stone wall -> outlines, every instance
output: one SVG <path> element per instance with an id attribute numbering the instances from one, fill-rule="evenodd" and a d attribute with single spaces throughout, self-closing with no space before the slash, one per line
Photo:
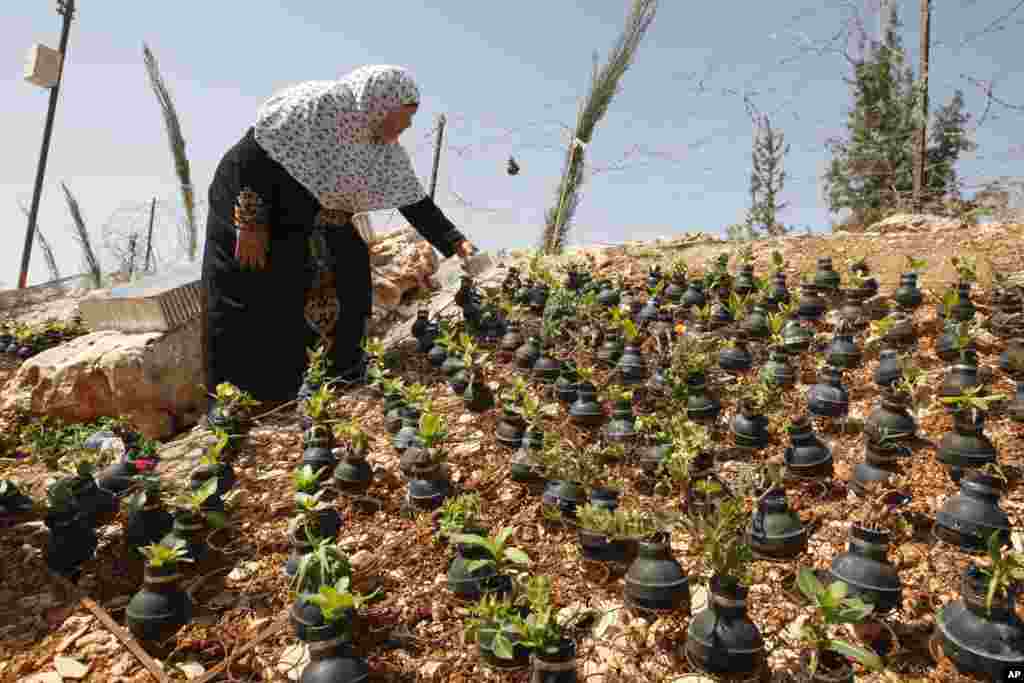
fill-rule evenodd
<path id="1" fill-rule="evenodd" d="M 0 313 L 12 313 L 18 309 L 55 300 L 66 296 L 73 290 L 88 286 L 88 276 L 80 274 L 40 284 L 27 287 L 23 289 L 13 289 L 0 291 Z"/>

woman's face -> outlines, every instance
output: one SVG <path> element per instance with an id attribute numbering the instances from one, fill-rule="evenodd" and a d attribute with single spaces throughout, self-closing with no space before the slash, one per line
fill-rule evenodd
<path id="1" fill-rule="evenodd" d="M 384 143 L 389 144 L 395 143 L 403 132 L 411 126 L 412 119 L 418 108 L 418 104 L 412 104 L 410 105 L 404 105 L 398 109 L 388 112 L 381 124 L 379 132 L 381 138 Z"/>

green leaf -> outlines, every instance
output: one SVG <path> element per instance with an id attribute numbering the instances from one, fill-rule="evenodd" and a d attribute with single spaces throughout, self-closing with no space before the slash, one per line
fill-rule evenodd
<path id="1" fill-rule="evenodd" d="M 857 598 L 848 598 L 845 602 L 842 609 L 838 612 L 835 619 L 835 623 L 860 623 L 874 610 L 874 606 Z"/>
<path id="2" fill-rule="evenodd" d="M 800 590 L 807 599 L 814 602 L 818 596 L 824 593 L 825 589 L 812 570 L 808 568 L 801 568 L 797 577 L 797 585 Z"/>
<path id="3" fill-rule="evenodd" d="M 848 587 L 846 583 L 841 581 L 832 582 L 826 591 L 826 593 L 829 603 L 835 606 L 838 606 L 846 596 L 848 592 Z"/>
<path id="4" fill-rule="evenodd" d="M 525 565 L 529 564 L 530 560 L 529 556 L 521 549 L 512 547 L 505 550 L 505 555 L 508 560 L 516 564 Z"/>
<path id="5" fill-rule="evenodd" d="M 499 530 L 495 540 L 495 545 L 500 546 L 498 547 L 504 546 L 508 539 L 515 531 L 515 527 L 506 527 Z"/>
<path id="6" fill-rule="evenodd" d="M 479 559 L 468 561 L 466 565 L 467 571 L 471 574 L 484 567 L 494 565 L 494 560 L 487 558 L 489 559 Z"/>
<path id="7" fill-rule="evenodd" d="M 869 649 L 856 646 L 841 640 L 828 640 L 827 649 L 854 660 L 859 663 L 867 669 L 877 671 L 883 669 L 883 663 L 880 657 L 875 653 Z"/>
<path id="8" fill-rule="evenodd" d="M 491 544 L 488 538 L 473 534 L 453 534 L 449 540 L 457 544 L 466 545 L 472 545 L 485 548 L 489 550 L 491 549 Z"/>
<path id="9" fill-rule="evenodd" d="M 218 511 L 209 511 L 204 514 L 208 524 L 215 529 L 225 528 L 228 524 L 228 520 L 225 513 Z"/>
<path id="10" fill-rule="evenodd" d="M 514 658 L 514 650 L 512 642 L 499 630 L 495 635 L 492 644 L 493 650 L 495 655 L 502 659 L 510 660 Z"/>

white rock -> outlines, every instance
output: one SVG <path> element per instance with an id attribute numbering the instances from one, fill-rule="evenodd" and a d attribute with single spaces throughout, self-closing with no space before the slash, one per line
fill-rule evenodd
<path id="1" fill-rule="evenodd" d="M 54 667 L 62 679 L 81 679 L 89 672 L 89 666 L 73 658 L 62 656 L 56 656 L 53 663 Z"/>
<path id="2" fill-rule="evenodd" d="M 25 361 L 8 383 L 2 409 L 20 407 L 35 414 L 43 414 L 72 422 L 87 422 L 106 415 L 126 415 L 146 438 L 167 438 L 198 419 L 205 398 L 199 385 L 203 380 L 199 321 L 194 321 L 170 333 L 127 334 L 109 330 L 90 333 L 42 352 Z"/>
<path id="3" fill-rule="evenodd" d="M 201 677 L 206 671 L 204 667 L 199 663 L 194 661 L 190 661 L 176 665 L 178 666 L 176 667 L 183 672 L 188 680 L 192 680 Z"/>
<path id="4" fill-rule="evenodd" d="M 281 655 L 277 665 L 277 670 L 285 675 L 291 680 L 298 680 L 303 670 L 309 661 L 309 657 L 308 648 L 302 644 L 293 644 L 285 649 Z"/>
<path id="5" fill-rule="evenodd" d="M 236 567 L 227 575 L 227 579 L 234 581 L 242 581 L 251 577 L 260 567 L 260 563 L 255 561 L 247 561 Z"/>

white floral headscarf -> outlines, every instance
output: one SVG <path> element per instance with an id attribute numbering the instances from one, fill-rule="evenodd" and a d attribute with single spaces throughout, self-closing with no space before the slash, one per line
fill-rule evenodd
<path id="1" fill-rule="evenodd" d="M 376 141 L 377 131 L 387 113 L 402 106 L 419 102 L 418 88 L 408 71 L 398 66 L 374 65 L 359 68 L 339 81 L 309 81 L 286 89 L 272 96 L 258 111 L 254 134 L 259 145 L 296 180 L 313 194 L 324 208 L 357 213 L 400 207 L 417 202 L 426 196 L 406 150 L 400 144 L 385 144 Z"/>

